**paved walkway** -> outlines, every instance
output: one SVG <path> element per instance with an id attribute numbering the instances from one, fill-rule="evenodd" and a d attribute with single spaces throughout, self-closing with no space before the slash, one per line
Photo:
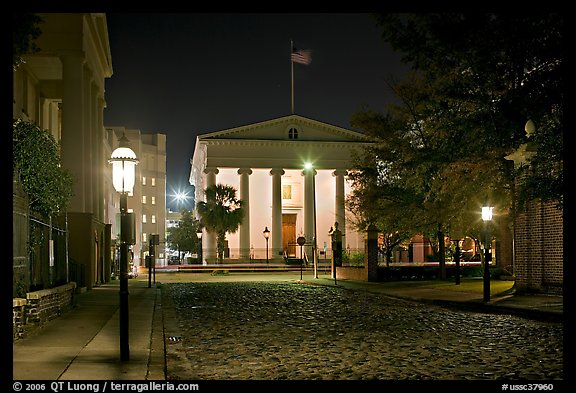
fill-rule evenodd
<path id="1" fill-rule="evenodd" d="M 32 333 L 29 337 L 13 342 L 13 380 L 140 380 L 164 378 L 163 361 L 163 345 L 160 346 L 161 355 L 151 343 L 153 332 L 162 334 L 161 318 L 154 320 L 154 316 L 161 317 L 161 312 L 154 312 L 160 305 L 159 287 L 148 288 L 145 281 L 129 280 L 129 335 L 130 361 L 120 361 L 119 338 L 119 281 L 97 287 L 77 296 L 76 307 Z"/>
<path id="2" fill-rule="evenodd" d="M 77 296 L 76 307 L 39 329 L 29 336 L 13 343 L 13 380 L 165 380 L 165 337 L 163 320 L 160 290 L 153 282 L 149 289 L 147 275 L 141 275 L 137 278 L 129 280 L 129 325 L 130 361 L 121 361 L 119 349 L 119 286 L 117 281 L 93 289 Z M 473 307 L 479 310 L 519 314 L 531 318 L 559 321 L 563 321 L 563 297 L 546 295 L 511 295 L 493 298 L 490 304 L 482 304 L 482 293 L 425 288 L 412 282 L 396 283 L 365 283 L 340 280 L 335 284 L 345 289 L 372 291 L 391 296 L 448 306 Z M 196 273 L 172 273 L 156 274 L 157 283 L 200 281 L 295 281 L 301 279 L 298 272 L 278 272 L 273 274 L 259 273 L 232 274 L 228 276 L 214 276 Z M 302 280 L 312 285 L 335 285 L 334 280 L 323 276 L 317 279 L 305 273 Z"/>

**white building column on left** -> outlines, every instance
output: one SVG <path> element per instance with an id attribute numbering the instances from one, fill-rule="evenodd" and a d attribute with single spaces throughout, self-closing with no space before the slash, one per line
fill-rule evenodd
<path id="1" fill-rule="evenodd" d="M 249 201 L 250 197 L 249 176 L 254 172 L 249 168 L 239 168 L 237 172 L 240 176 L 240 199 L 243 203 L 244 217 L 239 229 L 240 257 L 246 261 L 248 261 L 250 257 L 250 212 Z"/>
<path id="2" fill-rule="evenodd" d="M 216 234 L 208 231 L 204 230 L 202 245 L 202 254 L 204 259 L 208 264 L 216 262 L 217 252 L 216 238 L 217 238 Z M 206 183 L 206 188 L 216 185 L 216 176 L 219 172 L 218 168 L 212 167 L 207 167 L 204 171 L 206 178 L 205 185 Z"/>
<path id="3" fill-rule="evenodd" d="M 280 168 L 273 168 L 270 172 L 272 179 L 272 226 L 271 233 L 272 241 L 271 254 L 270 252 L 271 259 L 277 259 L 281 258 L 282 246 L 282 185 L 281 178 L 286 172 Z"/>
<path id="4" fill-rule="evenodd" d="M 318 172 L 314 169 L 310 168 L 302 171 L 302 176 L 304 176 L 304 236 L 306 239 L 306 251 L 310 259 L 313 258 L 313 247 L 315 238 L 316 234 L 316 224 L 315 199 L 315 177 Z"/>

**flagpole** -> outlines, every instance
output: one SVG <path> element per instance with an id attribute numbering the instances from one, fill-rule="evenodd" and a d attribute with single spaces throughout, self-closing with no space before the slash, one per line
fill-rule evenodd
<path id="1" fill-rule="evenodd" d="M 294 63 L 292 59 L 293 47 L 293 41 L 291 40 L 290 56 L 291 70 L 291 113 L 294 114 Z"/>

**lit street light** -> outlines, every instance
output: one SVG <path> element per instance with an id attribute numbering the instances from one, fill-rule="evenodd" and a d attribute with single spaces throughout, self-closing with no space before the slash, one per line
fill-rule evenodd
<path id="1" fill-rule="evenodd" d="M 136 155 L 133 150 L 129 148 L 129 142 L 124 133 L 119 140 L 119 147 L 112 151 L 111 158 L 107 161 L 112 164 L 112 169 L 113 185 L 116 191 L 120 193 L 120 211 L 121 217 L 120 240 L 120 290 L 119 294 L 120 302 L 120 354 L 121 360 L 129 360 L 130 356 L 129 351 L 129 326 L 128 287 L 128 245 L 133 243 L 132 237 L 133 231 L 130 227 L 134 223 L 132 214 L 127 212 L 127 200 L 128 194 L 132 194 L 135 183 L 135 168 L 138 162 Z"/>
<path id="2" fill-rule="evenodd" d="M 203 264 L 203 262 L 202 257 L 203 259 L 202 250 L 202 229 L 200 228 L 198 228 L 196 235 L 197 235 L 198 241 L 198 250 L 197 252 L 199 264 Z"/>
<path id="3" fill-rule="evenodd" d="M 270 232 L 266 226 L 263 232 L 263 234 L 266 240 L 266 262 L 268 265 L 269 260 L 268 255 L 268 244 Z"/>
<path id="4" fill-rule="evenodd" d="M 188 194 L 182 191 L 177 191 L 174 195 L 174 197 L 178 205 L 186 203 L 189 198 Z"/>
<path id="5" fill-rule="evenodd" d="M 490 233 L 488 225 L 492 218 L 492 213 L 493 207 L 488 206 L 484 206 L 482 209 L 482 218 L 484 225 L 484 233 L 485 237 L 484 246 L 484 273 L 483 277 L 484 281 L 483 290 L 483 302 L 490 302 L 490 277 L 489 264 L 491 257 L 490 250 L 490 246 L 491 238 Z"/>

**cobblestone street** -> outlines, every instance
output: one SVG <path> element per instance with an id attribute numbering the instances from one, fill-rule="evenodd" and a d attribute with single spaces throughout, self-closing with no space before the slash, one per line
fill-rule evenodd
<path id="1" fill-rule="evenodd" d="M 562 323 L 540 322 L 509 315 L 498 315 L 455 310 L 392 298 L 377 294 L 294 282 L 199 282 L 164 284 L 162 301 L 166 339 L 167 379 L 172 380 L 401 380 L 491 380 L 563 380 L 563 327 Z"/>

